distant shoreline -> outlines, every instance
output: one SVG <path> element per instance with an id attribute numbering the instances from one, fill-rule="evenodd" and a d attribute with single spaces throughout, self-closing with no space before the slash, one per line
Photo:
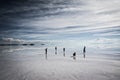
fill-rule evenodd
<path id="1" fill-rule="evenodd" d="M 0 46 L 34 46 L 36 44 L 31 43 L 29 44 L 0 44 Z"/>

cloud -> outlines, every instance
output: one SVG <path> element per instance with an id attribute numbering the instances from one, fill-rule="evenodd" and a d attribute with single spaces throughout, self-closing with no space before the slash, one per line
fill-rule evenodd
<path id="1" fill-rule="evenodd" d="M 20 39 L 8 38 L 2 38 L 2 40 L 7 41 L 15 41 L 19 42 L 24 41 Z"/>
<path id="2" fill-rule="evenodd" d="M 14 43 L 12 44 L 18 43 L 22 43 L 26 41 L 21 39 L 8 38 L 3 38 L 0 40 L 1 42 L 1 44 L 9 44 Z"/>
<path id="3" fill-rule="evenodd" d="M 48 0 L 35 0 L 19 1 L 14 0 L 16 1 L 8 1 L 6 4 L 4 1 L 4 5 L 5 6 L 1 5 L 2 7 L 0 13 L 0 20 L 1 32 L 0 37 L 7 37 L 20 38 L 27 39 L 25 38 L 32 39 L 48 39 L 52 38 L 55 39 L 59 39 L 70 38 L 67 36 L 72 35 L 77 35 L 78 39 L 80 36 L 84 36 L 81 34 L 83 33 L 87 34 L 92 32 L 91 37 L 110 36 L 112 35 L 113 36 L 119 35 L 118 31 L 115 30 L 119 30 L 120 22 L 120 15 L 119 0 L 110 0 L 112 1 L 106 0 L 88 0 L 90 1 L 82 0 L 68 0 L 70 1 L 62 0 L 52 0 L 54 1 Z M 7 5 L 9 2 L 11 6 Z M 15 36 L 16 34 L 20 36 Z M 5 34 L 3 33 L 8 32 Z M 6 34 L 10 33 L 9 34 L 9 35 Z M 116 27 L 117 25 L 117 29 Z"/>
<path id="4" fill-rule="evenodd" d="M 118 32 L 109 32 L 107 33 L 95 34 L 93 35 L 96 36 L 120 36 L 120 33 Z"/>
<path id="5" fill-rule="evenodd" d="M 110 49 L 108 50 L 113 49 L 119 49 L 120 45 L 119 47 L 120 43 L 119 45 L 120 39 L 114 38 L 113 39 L 109 38 L 105 38 L 101 37 L 102 38 L 92 39 L 88 41 L 89 47 L 91 47 L 105 50 Z"/>

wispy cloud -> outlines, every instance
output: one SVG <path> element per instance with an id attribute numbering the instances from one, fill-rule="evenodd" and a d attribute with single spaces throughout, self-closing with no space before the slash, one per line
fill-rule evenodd
<path id="1" fill-rule="evenodd" d="M 0 13 L 0 20 L 1 32 L 0 37 L 16 37 L 26 39 L 26 38 L 31 39 L 58 39 L 62 38 L 61 39 L 69 38 L 69 36 L 73 35 L 73 38 L 76 34 L 79 39 L 82 35 L 83 36 L 87 37 L 89 35 L 85 35 L 85 34 L 92 33 L 91 36 L 92 38 L 104 36 L 119 36 L 120 24 L 120 10 L 119 5 L 120 1 L 118 0 L 110 0 L 112 1 L 106 0 L 68 0 L 70 1 L 62 0 L 52 0 L 54 1 L 48 0 L 28 0 L 22 2 L 18 1 L 14 2 L 10 2 L 8 1 L 9 4 L 13 6 L 9 7 L 9 5 L 5 5 L 6 3 L 4 2 L 4 7 L 2 4 L 1 7 L 2 7 Z M 15 36 L 17 34 L 20 36 Z M 9 32 L 9 35 L 6 35 L 8 34 Z M 4 34 L 5 33 L 6 31 L 6 34 Z"/>
<path id="2" fill-rule="evenodd" d="M 102 38 L 93 39 L 88 41 L 89 46 L 94 48 L 103 49 L 103 50 L 108 49 L 117 49 L 115 48 L 119 49 L 120 45 L 119 47 L 120 43 L 119 45 L 120 39 L 116 39 L 112 38 L 114 39 L 109 38 L 105 38 L 101 37 Z"/>
<path id="3" fill-rule="evenodd" d="M 110 32 L 106 33 L 96 34 L 93 36 L 120 36 L 120 33 L 118 32 Z"/>
<path id="4" fill-rule="evenodd" d="M 12 44 L 17 43 L 22 43 L 26 40 L 19 39 L 9 38 L 2 38 L 0 41 L 1 41 L 0 44 L 9 44 L 14 43 Z"/>

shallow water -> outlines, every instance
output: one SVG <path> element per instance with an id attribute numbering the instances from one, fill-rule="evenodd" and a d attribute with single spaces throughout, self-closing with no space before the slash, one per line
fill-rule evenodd
<path id="1" fill-rule="evenodd" d="M 58 49 L 58 54 L 56 55 L 54 55 L 54 47 L 52 47 L 48 48 L 48 56 L 47 61 L 44 54 L 44 47 L 39 48 L 27 47 L 17 46 L 19 47 L 5 48 L 5 46 L 3 50 L 1 47 L 0 60 L 0 80 L 40 80 L 67 80 L 65 79 L 74 80 L 72 79 L 79 80 L 79 79 L 86 80 L 119 80 L 120 78 L 120 64 L 119 57 L 120 59 L 119 53 L 117 54 L 88 54 L 86 58 L 87 59 L 83 59 L 82 54 L 77 55 L 76 60 L 76 61 L 71 58 L 72 52 L 68 51 L 68 53 L 66 50 L 66 57 L 63 57 L 62 50 L 62 48 Z"/>

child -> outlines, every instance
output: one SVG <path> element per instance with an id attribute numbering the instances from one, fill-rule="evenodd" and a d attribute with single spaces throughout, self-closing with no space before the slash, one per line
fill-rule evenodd
<path id="1" fill-rule="evenodd" d="M 73 55 L 73 59 L 76 60 L 76 52 L 74 52 Z"/>

